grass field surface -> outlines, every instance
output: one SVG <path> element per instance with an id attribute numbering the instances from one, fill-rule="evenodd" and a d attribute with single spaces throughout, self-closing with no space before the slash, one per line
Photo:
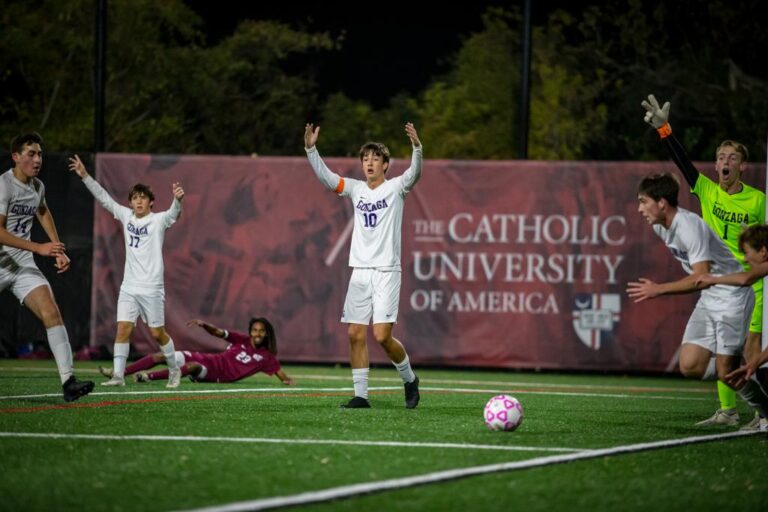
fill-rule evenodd
<path id="1" fill-rule="evenodd" d="M 694 423 L 712 414 L 717 407 L 715 385 L 672 377 L 640 377 L 509 372 L 420 370 L 422 402 L 415 410 L 404 409 L 402 383 L 394 368 L 374 368 L 371 372 L 371 410 L 345 410 L 337 407 L 352 395 L 349 369 L 328 367 L 285 366 L 297 385 L 286 388 L 275 378 L 261 374 L 233 384 L 199 384 L 183 379 L 180 389 L 166 390 L 164 381 L 105 388 L 93 362 L 77 363 L 78 376 L 98 382 L 92 394 L 68 405 L 62 399 L 53 361 L 0 360 L 0 510 L 27 511 L 261 510 L 344 511 L 376 510 L 419 511 L 526 511 L 768 510 L 768 435 L 743 433 L 732 427 L 695 427 Z M 492 432 L 483 425 L 483 406 L 490 397 L 501 392 L 516 396 L 524 406 L 524 421 L 516 432 Z M 746 405 L 739 402 L 742 424 L 752 417 Z"/>

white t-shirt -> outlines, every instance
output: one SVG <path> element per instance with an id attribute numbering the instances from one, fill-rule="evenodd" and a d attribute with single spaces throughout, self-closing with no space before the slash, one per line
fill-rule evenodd
<path id="1" fill-rule="evenodd" d="M 25 240 L 30 241 L 32 227 L 38 208 L 46 206 L 44 195 L 45 188 L 41 180 L 33 177 L 28 184 L 24 184 L 13 175 L 13 170 L 9 170 L 0 176 L 0 214 L 6 215 L 6 230 L 11 234 Z M 32 252 L 18 248 L 0 245 L 0 269 L 11 270 L 18 266 L 31 267 L 36 267 Z"/>
<path id="2" fill-rule="evenodd" d="M 369 188 L 366 181 L 343 178 L 328 169 L 314 146 L 306 150 L 309 161 L 320 181 L 330 189 L 338 192 L 341 197 L 350 197 L 354 210 L 354 224 L 349 257 L 349 266 L 356 268 L 377 268 L 381 270 L 401 270 L 401 251 L 402 223 L 405 197 L 420 178 L 422 166 L 422 146 L 413 148 L 411 166 L 400 176 L 385 181 L 373 190 Z"/>
<path id="3" fill-rule="evenodd" d="M 693 264 L 706 261 L 710 261 L 710 274 L 721 275 L 742 272 L 743 268 L 725 244 L 698 215 L 679 207 L 669 229 L 657 224 L 653 228 L 688 274 L 693 274 Z M 720 301 L 729 299 L 750 289 L 749 287 L 738 287 L 726 285 L 715 285 L 701 291 L 701 299 L 708 301 L 715 300 Z"/>
<path id="4" fill-rule="evenodd" d="M 166 230 L 175 223 L 181 212 L 181 202 L 175 198 L 169 210 L 157 213 L 150 213 L 138 219 L 130 208 L 118 204 L 100 184 L 88 175 L 83 182 L 99 203 L 123 224 L 123 231 L 125 243 L 125 263 L 124 274 L 121 290 L 138 293 L 151 289 L 164 289 L 164 267 L 162 249 Z"/>

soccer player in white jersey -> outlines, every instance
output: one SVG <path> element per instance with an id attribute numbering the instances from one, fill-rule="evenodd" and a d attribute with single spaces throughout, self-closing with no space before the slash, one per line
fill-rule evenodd
<path id="1" fill-rule="evenodd" d="M 350 359 L 355 397 L 341 407 L 350 408 L 369 408 L 368 394 L 369 357 L 367 345 L 367 331 L 372 319 L 374 337 L 398 370 L 404 382 L 406 408 L 416 408 L 420 398 L 418 387 L 419 380 L 412 370 L 404 345 L 392 336 L 392 328 L 397 319 L 401 281 L 401 239 L 404 199 L 420 179 L 422 168 L 422 147 L 415 128 L 410 122 L 405 125 L 405 131 L 413 146 L 411 165 L 402 175 L 389 180 L 385 178 L 390 158 L 388 147 L 380 143 L 370 142 L 363 145 L 360 154 L 365 181 L 343 178 L 328 169 L 315 148 L 320 128 L 310 123 L 305 126 L 304 140 L 307 157 L 320 182 L 340 196 L 350 198 L 354 209 L 354 224 L 348 265 L 353 268 L 340 322 L 347 323 L 350 343 Z"/>
<path id="2" fill-rule="evenodd" d="M 130 337 L 139 316 L 145 321 L 153 337 L 160 346 L 169 368 L 168 388 L 179 387 L 181 372 L 176 361 L 174 343 L 165 330 L 164 307 L 165 300 L 163 255 L 162 250 L 166 230 L 174 224 L 181 214 L 181 203 L 185 193 L 179 183 L 172 184 L 174 199 L 169 210 L 153 214 L 154 195 L 150 187 L 142 184 L 134 184 L 128 195 L 130 208 L 118 204 L 100 184 L 89 175 L 79 156 L 75 155 L 70 161 L 70 169 L 78 175 L 97 201 L 123 225 L 126 255 L 124 273 L 117 304 L 117 326 L 114 346 L 113 377 L 101 384 L 105 386 L 124 386 L 124 375 L 129 349 Z"/>
<path id="3" fill-rule="evenodd" d="M 63 389 L 63 396 L 66 401 L 74 401 L 92 391 L 94 384 L 90 381 L 79 381 L 74 377 L 72 351 L 62 317 L 47 280 L 35 264 L 33 253 L 55 258 L 55 266 L 60 274 L 70 267 L 70 262 L 59 239 L 53 217 L 45 202 L 45 187 L 38 177 L 42 164 L 42 137 L 36 133 L 28 133 L 14 138 L 11 143 L 11 152 L 15 167 L 0 175 L 0 293 L 7 288 L 41 320 L 45 327 L 49 344 L 57 365 Z M 32 223 L 36 216 L 51 241 L 47 243 L 36 243 L 31 241 Z"/>
<path id="4" fill-rule="evenodd" d="M 640 183 L 638 193 L 639 205 L 638 210 L 680 263 L 688 276 L 674 282 L 656 283 L 644 278 L 628 283 L 627 293 L 636 303 L 667 294 L 693 293 L 704 288 L 684 332 L 679 361 L 680 369 L 684 376 L 709 380 L 717 377 L 725 381 L 728 373 L 738 368 L 750 322 L 754 298 L 753 290 L 748 287 L 739 287 L 719 284 L 709 287 L 697 284 L 700 277 L 708 273 L 719 275 L 740 272 L 743 267 L 723 242 L 699 216 L 678 206 L 679 183 L 670 173 L 646 176 Z M 760 413 L 768 412 L 768 395 L 754 377 L 736 388 L 737 393 Z"/>

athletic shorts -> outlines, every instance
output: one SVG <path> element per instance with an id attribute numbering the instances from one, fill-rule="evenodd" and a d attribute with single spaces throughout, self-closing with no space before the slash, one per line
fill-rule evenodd
<path id="1" fill-rule="evenodd" d="M 373 324 L 386 323 L 395 323 L 398 315 L 401 280 L 401 270 L 385 271 L 373 268 L 354 268 L 351 276 L 341 319 L 341 323 L 368 325 L 373 318 Z"/>
<path id="2" fill-rule="evenodd" d="M 164 305 L 165 297 L 164 290 L 150 290 L 139 293 L 131 292 L 121 289 L 119 294 L 117 306 L 117 322 L 129 322 L 135 324 L 139 316 L 150 327 L 155 328 L 165 326 L 164 315 Z"/>
<path id="3" fill-rule="evenodd" d="M 36 267 L 21 266 L 23 267 L 18 267 L 13 271 L 9 271 L 4 269 L 0 269 L 0 293 L 9 287 L 19 301 L 23 303 L 26 296 L 33 290 L 41 286 L 46 286 L 50 287 L 49 283 L 40 270 Z"/>
<path id="4" fill-rule="evenodd" d="M 709 350 L 712 354 L 725 355 L 737 355 L 742 353 L 751 318 L 751 313 L 754 303 L 754 295 L 751 288 L 744 288 L 750 292 L 736 297 L 731 302 L 719 301 L 713 305 L 709 303 L 705 305 L 699 299 L 687 325 L 683 337 L 683 343 L 689 343 L 697 345 Z"/>

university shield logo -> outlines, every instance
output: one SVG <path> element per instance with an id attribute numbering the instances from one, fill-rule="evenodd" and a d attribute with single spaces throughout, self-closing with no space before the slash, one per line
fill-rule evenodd
<path id="1" fill-rule="evenodd" d="M 620 296 L 616 294 L 577 294 L 574 299 L 573 322 L 574 329 L 582 343 L 593 350 L 599 350 L 602 345 L 612 341 L 614 326 L 619 321 L 620 305 Z"/>

